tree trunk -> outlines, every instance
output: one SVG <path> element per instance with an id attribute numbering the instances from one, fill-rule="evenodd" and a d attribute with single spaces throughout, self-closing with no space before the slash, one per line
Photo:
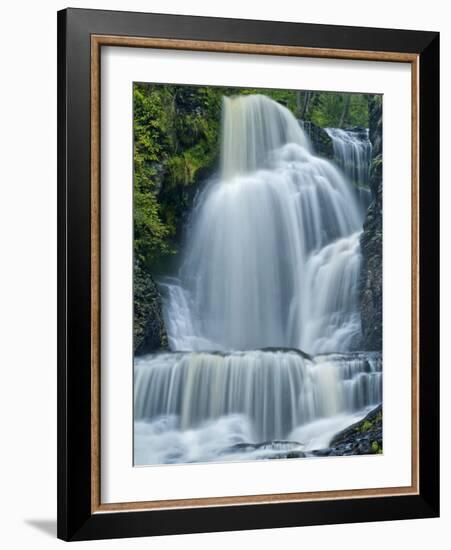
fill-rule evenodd
<path id="1" fill-rule="evenodd" d="M 346 94 L 344 98 L 344 102 L 342 111 L 339 123 L 339 128 L 343 128 L 344 125 L 348 117 L 350 102 L 351 95 L 350 94 Z"/>
<path id="2" fill-rule="evenodd" d="M 302 111 L 302 107 L 303 93 L 302 91 L 296 91 L 296 114 L 298 118 L 299 118 Z"/>
<path id="3" fill-rule="evenodd" d="M 304 99 L 302 107 L 300 114 L 300 117 L 303 121 L 307 117 L 310 105 L 310 103 L 312 96 L 312 92 L 308 91 L 307 91 L 305 92 L 304 93 Z"/>

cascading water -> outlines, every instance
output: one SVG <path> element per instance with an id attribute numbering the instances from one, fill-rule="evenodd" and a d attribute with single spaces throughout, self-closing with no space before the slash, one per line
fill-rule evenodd
<path id="1" fill-rule="evenodd" d="M 381 366 L 379 356 L 348 352 L 359 347 L 360 327 L 357 294 L 360 265 L 359 239 L 364 215 L 351 185 L 333 163 L 314 156 L 310 142 L 289 110 L 264 96 L 251 95 L 224 99 L 220 174 L 206 186 L 191 216 L 188 239 L 178 277 L 161 282 L 169 343 L 173 352 L 135 359 L 135 464 L 143 464 L 272 457 L 280 451 L 280 440 L 292 439 L 305 450 L 326 446 L 334 433 L 365 413 L 368 407 L 381 402 Z M 266 442 L 263 448 L 245 445 Z M 312 359 L 296 349 L 316 356 Z"/>
<path id="2" fill-rule="evenodd" d="M 181 335 L 183 342 L 173 341 L 174 350 L 196 350 L 208 349 L 241 350 L 272 346 L 301 348 L 310 353 L 348 350 L 350 340 L 359 338 L 355 328 L 356 284 L 360 263 L 358 235 L 362 228 L 363 216 L 349 184 L 333 164 L 312 154 L 308 139 L 291 113 L 279 104 L 263 96 L 248 96 L 225 100 L 220 178 L 205 190 L 194 213 L 180 275 L 181 291 L 172 289 L 168 307 L 169 325 L 184 310 L 182 317 L 186 319 L 189 311 L 191 330 L 190 347 L 186 347 L 186 334 Z M 342 333 L 346 325 L 351 334 L 342 334 L 338 341 L 334 336 L 338 318 Z M 325 285 L 319 285 L 314 273 L 319 271 Z"/>
<path id="3" fill-rule="evenodd" d="M 335 162 L 340 166 L 350 180 L 355 186 L 355 192 L 364 209 L 368 207 L 371 197 L 369 186 L 370 165 L 372 153 L 372 146 L 369 136 L 369 132 L 367 128 L 342 129 L 338 128 L 324 128 L 332 141 Z"/>
<path id="4" fill-rule="evenodd" d="M 324 128 L 332 140 L 334 152 L 334 159 L 354 183 L 361 186 L 368 186 L 369 174 L 369 169 L 372 151 L 372 145 L 369 139 L 369 134 L 368 129 L 364 128 L 351 129 L 329 128 Z"/>
<path id="5" fill-rule="evenodd" d="M 161 354 L 150 361 L 147 357 L 137 360 L 135 366 L 135 418 L 140 436 L 136 438 L 135 463 L 142 464 L 234 459 L 243 458 L 242 446 L 254 442 L 268 442 L 265 446 L 248 450 L 243 456 L 249 458 L 262 458 L 274 456 L 280 451 L 280 440 L 296 441 L 305 450 L 326 447 L 333 434 L 359 418 L 359 412 L 381 402 L 381 363 L 378 354 L 341 354 L 317 356 L 313 362 L 294 351 L 249 351 L 224 355 L 209 353 L 189 353 Z M 320 430 L 309 433 L 313 425 L 321 419 Z"/>

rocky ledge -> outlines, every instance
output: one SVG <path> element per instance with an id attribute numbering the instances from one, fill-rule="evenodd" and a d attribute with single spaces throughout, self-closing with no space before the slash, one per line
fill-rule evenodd
<path id="1" fill-rule="evenodd" d="M 303 458 L 307 456 L 300 448 L 303 444 L 295 441 L 277 440 L 272 441 L 267 441 L 260 443 L 239 443 L 232 446 L 225 450 L 225 454 L 234 453 L 239 453 L 253 451 L 268 451 L 274 454 L 270 454 L 265 458 L 272 459 Z"/>
<path id="2" fill-rule="evenodd" d="M 247 442 L 234 444 L 223 451 L 223 454 L 236 454 L 259 451 L 265 453 L 265 459 L 280 459 L 314 457 L 363 455 L 370 454 L 382 454 L 382 432 L 383 428 L 382 411 L 382 404 L 371 411 L 361 420 L 349 426 L 334 436 L 328 448 L 311 451 L 303 451 L 303 443 L 297 441 L 281 440 L 266 441 L 259 443 L 251 443 Z"/>
<path id="3" fill-rule="evenodd" d="M 353 424 L 335 435 L 332 440 L 328 448 L 311 452 L 312 456 L 346 456 L 351 455 L 382 454 L 382 432 L 383 430 L 382 409 L 381 405 L 371 411 L 365 418 L 358 422 Z"/>

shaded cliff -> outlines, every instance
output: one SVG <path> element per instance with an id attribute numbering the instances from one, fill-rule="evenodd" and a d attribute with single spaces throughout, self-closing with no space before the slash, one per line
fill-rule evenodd
<path id="1" fill-rule="evenodd" d="M 325 130 L 314 123 L 310 121 L 304 121 L 300 120 L 299 122 L 301 126 L 308 136 L 312 142 L 315 153 L 321 156 L 332 160 L 334 157 L 334 153 L 332 140 Z"/>
<path id="2" fill-rule="evenodd" d="M 372 201 L 368 209 L 361 238 L 362 264 L 360 286 L 360 294 L 362 333 L 362 349 L 369 350 L 382 350 L 382 344 L 382 198 L 382 174 L 383 170 L 382 153 L 382 96 L 369 96 L 369 136 L 373 147 L 370 174 L 370 185 L 372 196 Z"/>
<path id="3" fill-rule="evenodd" d="M 168 348 L 168 340 L 163 318 L 161 297 L 156 284 L 148 270 L 144 269 L 138 261 L 135 261 L 134 272 L 134 352 L 138 355 L 151 352 L 157 350 Z"/>
<path id="4" fill-rule="evenodd" d="M 168 341 L 162 313 L 162 299 L 154 277 L 171 269 L 176 260 L 183 229 L 196 196 L 202 184 L 212 172 L 217 161 L 221 96 L 214 88 L 163 85 L 134 84 L 134 252 L 135 256 L 134 273 L 134 350 L 137 355 L 168 348 Z"/>

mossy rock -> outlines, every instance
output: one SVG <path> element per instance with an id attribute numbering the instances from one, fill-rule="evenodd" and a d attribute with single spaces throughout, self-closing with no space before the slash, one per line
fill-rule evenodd
<path id="1" fill-rule="evenodd" d="M 137 261 L 135 261 L 134 270 L 134 352 L 138 355 L 160 350 L 168 349 L 168 339 L 166 329 L 164 323 L 162 309 L 162 300 L 157 286 L 150 273 Z"/>
<path id="2" fill-rule="evenodd" d="M 369 413 L 365 418 L 343 430 L 334 436 L 327 451 L 327 455 L 332 456 L 357 455 L 366 454 L 381 454 L 383 445 L 382 436 L 382 407 L 378 406 Z M 321 456 L 320 451 L 314 454 Z"/>
<path id="3" fill-rule="evenodd" d="M 367 432 L 373 425 L 373 423 L 367 420 L 365 420 L 361 426 L 360 429 L 361 432 Z"/>

